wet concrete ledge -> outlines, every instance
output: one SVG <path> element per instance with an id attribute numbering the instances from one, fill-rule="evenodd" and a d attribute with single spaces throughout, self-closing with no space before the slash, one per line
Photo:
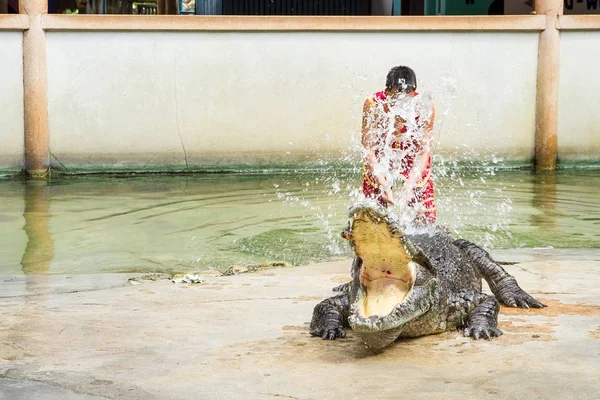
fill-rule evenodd
<path id="1" fill-rule="evenodd" d="M 522 287 L 550 306 L 543 310 L 501 309 L 500 326 L 505 334 L 493 341 L 471 341 L 456 331 L 398 342 L 380 354 L 370 353 L 354 338 L 332 342 L 310 337 L 307 329 L 314 305 L 331 294 L 330 288 L 347 280 L 349 260 L 294 268 L 275 269 L 228 277 L 207 277 L 206 283 L 195 285 L 175 284 L 168 280 L 128 282 L 129 275 L 1 276 L 0 293 L 13 293 L 0 299 L 3 315 L 0 325 L 0 399 L 10 397 L 18 383 L 24 385 L 31 398 L 43 398 L 44 393 L 65 393 L 65 398 L 154 399 L 349 399 L 446 398 L 530 398 L 593 399 L 600 393 L 600 249 L 537 249 L 496 251 L 493 256 L 508 263 L 505 268 L 517 278 Z"/>
<path id="2" fill-rule="evenodd" d="M 196 163 L 188 165 L 177 163 L 165 162 L 147 165 L 148 154 L 141 159 L 126 164 L 117 162 L 121 156 L 114 155 L 98 164 L 89 164 L 89 155 L 84 157 L 86 162 L 75 160 L 68 168 L 60 162 L 54 162 L 51 166 L 49 179 L 58 178 L 84 178 L 105 177 L 126 178 L 144 176 L 189 176 L 207 174 L 265 174 L 327 173 L 331 172 L 353 174 L 360 172 L 355 163 L 339 162 L 337 157 L 333 157 L 324 165 L 322 161 L 307 161 L 301 157 L 286 163 L 273 157 L 271 162 L 262 162 L 254 160 L 244 163 L 239 162 L 240 157 L 234 158 L 229 162 L 215 163 Z M 578 157 L 573 156 L 570 161 L 561 160 L 557 167 L 557 171 L 587 170 L 600 170 L 600 159 L 596 156 L 584 156 Z M 28 178 L 22 168 L 22 159 L 18 163 L 7 162 L 0 154 L 0 179 L 11 180 L 23 180 Z M 444 156 L 446 160 L 454 165 L 450 170 L 475 172 L 489 171 L 491 165 L 484 160 L 474 161 L 454 160 L 448 156 Z M 533 171 L 534 167 L 532 161 L 528 159 L 509 159 L 493 166 L 495 171 Z M 223 161 L 224 156 L 218 158 Z M 204 155 L 203 160 L 208 159 Z"/>

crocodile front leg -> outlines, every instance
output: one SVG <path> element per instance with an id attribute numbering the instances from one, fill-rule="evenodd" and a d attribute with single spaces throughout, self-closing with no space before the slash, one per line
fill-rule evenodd
<path id="1" fill-rule="evenodd" d="M 310 334 L 314 336 L 319 336 L 324 339 L 333 340 L 346 337 L 346 332 L 344 328 L 348 327 L 347 318 L 349 314 L 349 295 L 345 293 L 325 300 L 320 303 L 314 308 L 313 315 L 310 326 Z"/>
<path id="2" fill-rule="evenodd" d="M 493 259 L 489 253 L 479 246 L 465 240 L 461 239 L 453 243 L 463 251 L 477 267 L 480 273 L 487 282 L 497 299 L 505 305 L 512 307 L 531 308 L 540 308 L 547 307 L 520 288 L 515 278 L 507 272 Z"/>
<path id="3" fill-rule="evenodd" d="M 499 303 L 495 298 L 486 294 L 469 289 L 463 289 L 453 296 L 449 305 L 449 324 L 462 328 L 464 335 L 477 340 L 481 338 L 488 339 L 502 335 L 502 331 L 497 328 L 497 319 L 499 308 Z"/>

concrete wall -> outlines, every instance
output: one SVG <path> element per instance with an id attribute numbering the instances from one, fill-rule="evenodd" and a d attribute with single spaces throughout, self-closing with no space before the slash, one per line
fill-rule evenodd
<path id="1" fill-rule="evenodd" d="M 600 31 L 580 31 L 578 32 L 562 32 L 561 37 L 559 104 L 558 153 L 560 162 L 600 161 L 600 114 L 598 110 L 598 93 L 600 93 L 600 77 L 596 72 L 595 67 L 600 61 L 600 49 L 596 44 L 600 37 Z"/>
<path id="2" fill-rule="evenodd" d="M 0 157 L 0 175 L 8 171 L 18 171 L 22 168 L 24 151 L 23 102 L 23 74 L 22 31 L 0 31 Z"/>
<path id="3" fill-rule="evenodd" d="M 528 163 L 533 155 L 537 50 L 538 33 L 476 32 L 462 33 L 386 32 L 77 32 L 47 32 L 50 148 L 54 166 L 70 168 L 128 168 L 181 167 L 290 164 L 318 162 L 325 155 L 337 158 L 339 154 L 351 154 L 359 139 L 360 114 L 365 96 L 383 88 L 386 73 L 392 65 L 408 64 L 416 70 L 422 90 L 433 92 L 439 118 L 437 154 L 489 158 L 493 154 L 505 160 Z"/>

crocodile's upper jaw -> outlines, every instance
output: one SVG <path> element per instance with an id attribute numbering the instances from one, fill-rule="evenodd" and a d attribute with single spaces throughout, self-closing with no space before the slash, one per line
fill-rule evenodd
<path id="1" fill-rule="evenodd" d="M 416 265 L 413 261 L 414 248 L 406 238 L 402 230 L 397 224 L 386 217 L 385 210 L 374 207 L 367 207 L 363 206 L 351 210 L 351 222 L 350 229 L 346 233 L 346 237 L 351 243 L 356 255 L 362 259 L 359 279 L 362 286 L 352 310 L 359 315 L 367 318 L 375 323 L 377 319 L 382 319 L 390 314 L 396 305 L 404 302 L 409 295 L 414 285 L 416 274 Z M 386 325 L 389 325 L 390 318 L 386 318 Z M 385 326 L 386 330 L 394 326 Z"/>

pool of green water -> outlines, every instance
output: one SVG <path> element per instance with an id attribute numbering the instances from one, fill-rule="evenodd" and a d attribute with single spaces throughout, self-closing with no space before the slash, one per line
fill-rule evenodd
<path id="1" fill-rule="evenodd" d="M 270 175 L 209 174 L 188 176 L 96 177 L 62 178 L 47 182 L 0 180 L 0 274 L 39 273 L 184 272 L 213 268 L 223 271 L 233 265 L 284 261 L 296 265 L 349 257 L 351 250 L 339 234 L 347 223 L 347 209 L 353 202 L 361 180 L 359 174 L 326 172 Z M 436 175 L 436 197 L 439 223 L 449 227 L 455 234 L 493 249 L 531 247 L 600 247 L 600 171 L 573 170 L 552 175 L 536 175 L 529 172 L 443 172 Z"/>

